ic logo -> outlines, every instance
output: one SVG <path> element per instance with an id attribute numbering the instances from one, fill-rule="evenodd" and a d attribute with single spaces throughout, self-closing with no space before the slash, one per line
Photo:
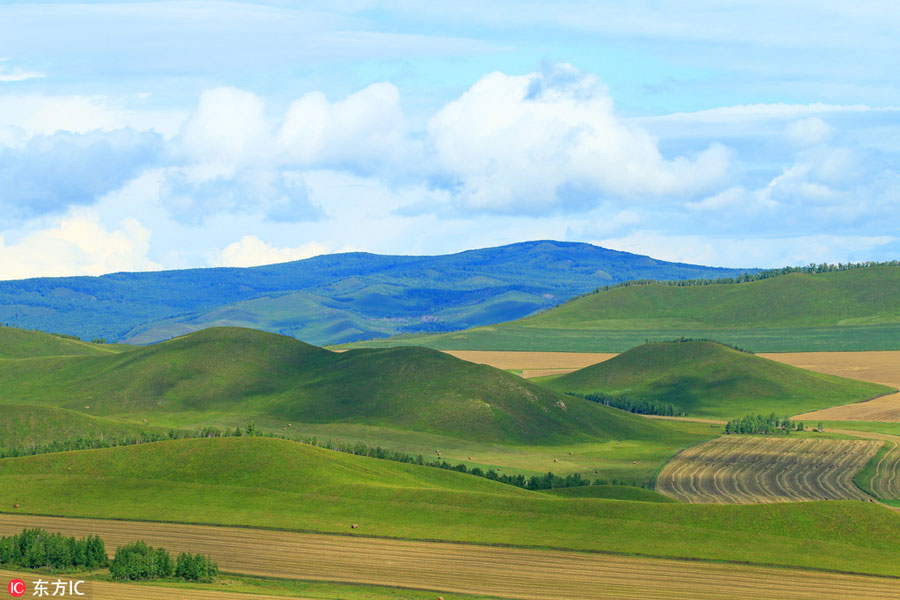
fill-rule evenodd
<path id="1" fill-rule="evenodd" d="M 19 597 L 25 594 L 26 588 L 25 582 L 20 579 L 14 579 L 9 582 L 8 589 L 10 595 L 14 597 Z"/>

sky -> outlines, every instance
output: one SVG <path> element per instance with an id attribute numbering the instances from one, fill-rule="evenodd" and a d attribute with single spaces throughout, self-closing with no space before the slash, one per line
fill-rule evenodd
<path id="1" fill-rule="evenodd" d="M 587 1 L 328 2 L 0 2 L 0 279 L 215 266 L 252 266 L 350 250 L 392 254 L 440 254 L 535 239 L 579 241 L 669 260 L 730 267 L 764 267 L 900 259 L 900 13 L 890 1 L 713 0 L 607 2 Z"/>

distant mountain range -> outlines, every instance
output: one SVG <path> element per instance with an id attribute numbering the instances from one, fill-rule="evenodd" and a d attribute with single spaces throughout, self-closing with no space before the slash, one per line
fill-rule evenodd
<path id="1" fill-rule="evenodd" d="M 388 256 L 364 253 L 346 253 L 320 256 L 295 262 L 248 268 L 218 268 L 111 274 L 98 277 L 57 277 L 0 282 L 0 321 L 16 327 L 76 335 L 87 340 L 97 338 L 143 344 L 214 326 L 242 326 L 288 335 L 319 346 L 384 337 L 400 333 L 451 331 L 521 318 L 606 285 L 637 279 L 670 280 L 731 277 L 754 269 L 727 269 L 668 262 L 582 243 L 535 241 L 438 256 Z"/>

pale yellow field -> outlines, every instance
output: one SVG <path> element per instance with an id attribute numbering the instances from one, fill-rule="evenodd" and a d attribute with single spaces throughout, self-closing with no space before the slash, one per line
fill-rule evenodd
<path id="1" fill-rule="evenodd" d="M 219 527 L 9 515 L 0 515 L 0 535 L 7 535 L 27 527 L 41 527 L 71 535 L 101 534 L 109 547 L 138 538 L 174 551 L 208 552 L 224 571 L 284 578 L 354 582 L 534 600 L 542 600 L 735 599 L 834 600 L 850 598 L 893 599 L 900 597 L 900 579 L 871 577 L 802 570 L 595 554 L 407 541 Z M 205 595 L 168 589 L 162 594 L 144 586 L 124 589 L 115 584 L 96 588 L 95 600 L 178 598 L 196 599 L 237 597 L 230 594 Z"/>
<path id="2" fill-rule="evenodd" d="M 829 352 L 807 353 L 765 354 L 759 355 L 784 363 L 814 371 L 883 384 L 900 390 L 900 351 L 882 351 L 878 352 Z M 821 420 L 851 420 L 900 422 L 900 392 L 865 402 L 855 403 L 797 415 L 795 419 L 808 421 Z"/>
<path id="3" fill-rule="evenodd" d="M 723 437 L 686 449 L 670 461 L 658 476 L 655 490 L 682 502 L 697 503 L 730 503 L 739 504 L 825 500 L 873 500 L 853 484 L 853 475 L 865 465 L 881 446 L 881 442 L 865 440 L 797 439 L 734 435 Z"/>

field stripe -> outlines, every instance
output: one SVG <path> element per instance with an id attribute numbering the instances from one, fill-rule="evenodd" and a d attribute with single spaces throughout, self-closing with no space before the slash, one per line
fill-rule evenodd
<path id="1" fill-rule="evenodd" d="M 664 467 L 657 480 L 657 491 L 680 501 L 694 503 L 762 503 L 843 499 L 864 501 L 872 498 L 854 486 L 853 477 L 880 448 L 880 442 L 865 440 L 802 439 L 780 437 L 736 436 L 721 437 L 687 449 L 677 455 Z"/>
<path id="2" fill-rule="evenodd" d="M 136 538 L 177 551 L 208 552 L 224 571 L 285 578 L 339 581 L 489 595 L 527 600 L 692 599 L 769 599 L 777 589 L 777 597 L 792 600 L 862 597 L 884 599 L 900 597 L 900 579 L 871 577 L 799 570 L 608 555 L 395 540 L 218 527 L 11 515 L 0 515 L 0 534 L 7 534 L 25 527 L 41 527 L 71 535 L 100 534 L 111 548 Z M 110 595 L 101 598 L 158 598 L 142 587 L 134 587 L 128 595 Z M 178 598 L 215 597 L 189 595 L 178 591 Z M 168 598 L 176 596 L 171 589 L 165 591 Z"/>

